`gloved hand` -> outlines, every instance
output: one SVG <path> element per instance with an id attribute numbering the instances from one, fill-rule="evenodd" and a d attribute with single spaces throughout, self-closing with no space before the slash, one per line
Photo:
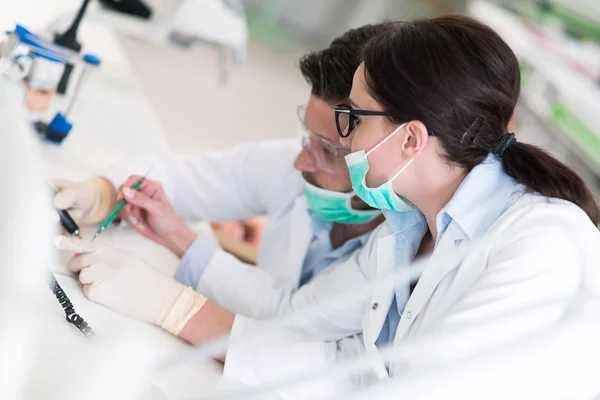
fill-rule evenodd
<path id="1" fill-rule="evenodd" d="M 198 236 L 180 220 L 173 209 L 160 183 L 156 181 L 145 179 L 137 191 L 130 189 L 141 177 L 137 176 L 132 176 L 119 188 L 118 201 L 124 198 L 128 203 L 124 208 L 121 214 L 122 218 L 135 230 L 146 237 L 166 247 L 181 258 Z"/>
<path id="2" fill-rule="evenodd" d="M 98 177 L 86 181 L 80 182 L 76 182 L 65 180 L 54 180 L 52 183 L 56 193 L 54 200 L 55 207 L 62 210 L 74 211 L 72 215 L 80 222 L 84 224 L 94 224 L 103 221 L 110 213 L 114 208 L 116 204 L 116 191 L 111 182 L 104 178 Z"/>
<path id="3" fill-rule="evenodd" d="M 55 240 L 55 246 L 62 250 L 69 250 L 76 253 L 67 266 L 72 273 L 79 273 L 79 279 L 82 284 L 85 295 L 91 300 L 132 318 L 153 323 L 177 336 L 187 322 L 206 302 L 205 297 L 171 278 L 161 275 L 151 266 L 134 254 L 124 250 L 109 248 L 79 239 L 59 236 Z"/>

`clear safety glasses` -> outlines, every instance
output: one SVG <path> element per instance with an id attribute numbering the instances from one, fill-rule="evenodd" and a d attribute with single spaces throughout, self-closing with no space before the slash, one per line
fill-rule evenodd
<path id="1" fill-rule="evenodd" d="M 297 113 L 299 120 L 299 133 L 302 138 L 302 144 L 306 149 L 317 167 L 322 170 L 329 173 L 336 174 L 348 173 L 348 169 L 344 157 L 350 153 L 350 148 L 329 140 L 309 129 L 304 122 L 304 118 L 306 106 L 302 105 L 297 108 Z"/>

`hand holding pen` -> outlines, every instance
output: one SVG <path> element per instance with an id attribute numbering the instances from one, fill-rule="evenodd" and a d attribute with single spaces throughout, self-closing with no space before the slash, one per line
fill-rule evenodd
<path id="1" fill-rule="evenodd" d="M 125 183 L 119 192 L 118 199 L 123 199 L 127 202 L 121 213 L 123 220 L 139 233 L 155 242 L 168 248 L 180 258 L 198 236 L 176 215 L 160 183 L 156 181 L 145 179 L 136 190 L 130 189 L 130 185 L 139 181 L 140 176 L 132 176 Z"/>
<path id="2" fill-rule="evenodd" d="M 115 219 L 119 214 L 126 204 L 126 200 L 122 199 L 117 205 L 116 207 L 107 218 L 100 226 L 94 235 L 91 240 L 95 240 L 97 236 L 101 234 Z M 128 185 L 123 188 L 132 192 L 135 190 L 138 190 L 145 178 L 141 176 L 129 189 Z"/>
<path id="3" fill-rule="evenodd" d="M 127 202 L 118 194 L 117 199 L 118 203 L 116 207 L 109 215 L 94 235 L 91 240 L 93 241 L 99 235 L 114 221 L 124 207 Z M 129 178 L 124 185 L 121 186 L 121 189 L 131 187 L 132 190 L 138 190 L 146 177 L 152 171 L 153 164 L 145 175 L 141 177 L 137 176 L 135 181 L 132 183 L 132 177 Z"/>

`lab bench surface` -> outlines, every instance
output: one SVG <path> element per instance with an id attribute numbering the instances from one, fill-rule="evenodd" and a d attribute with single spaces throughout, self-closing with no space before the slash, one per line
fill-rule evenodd
<path id="1" fill-rule="evenodd" d="M 59 252 L 56 264 L 51 266 L 57 280 L 71 301 L 77 313 L 91 326 L 95 333 L 95 339 L 87 340 L 75 327 L 65 321 L 63 310 L 49 289 L 44 295 L 46 308 L 49 312 L 45 326 L 46 336 L 44 340 L 48 349 L 59 348 L 68 342 L 68 352 L 86 354 L 86 365 L 93 369 L 112 368 L 121 368 L 128 363 L 140 376 L 140 386 L 152 385 L 164 393 L 169 399 L 190 398 L 208 394 L 217 384 L 221 376 L 222 367 L 219 363 L 210 359 L 199 357 L 173 364 L 170 368 L 161 369 L 157 368 L 163 361 L 192 350 L 192 346 L 153 325 L 131 319 L 90 301 L 86 298 L 77 279 L 67 273 L 66 264 L 72 255 L 70 252 Z M 133 251 L 165 275 L 172 276 L 178 259 L 166 249 L 144 238 L 129 228 L 123 227 L 110 228 L 97 239 L 97 243 Z M 98 353 L 98 348 L 104 348 L 111 352 L 121 353 L 118 357 L 113 354 Z M 84 237 L 90 237 L 94 230 L 90 228 L 84 228 L 82 233 Z M 119 365 L 110 364 L 119 360 Z"/>

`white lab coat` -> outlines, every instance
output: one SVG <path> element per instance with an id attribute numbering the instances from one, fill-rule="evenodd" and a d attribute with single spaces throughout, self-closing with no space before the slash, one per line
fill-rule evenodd
<path id="1" fill-rule="evenodd" d="M 389 376 L 401 375 L 403 371 L 454 361 L 546 328 L 563 316 L 570 303 L 568 299 L 585 290 L 598 293 L 600 289 L 600 233 L 581 209 L 570 203 L 533 194 L 521 194 L 519 199 L 495 221 L 465 258 L 458 260 L 448 260 L 445 250 L 470 245 L 466 239 L 457 244 L 457 225 L 452 222 L 438 244 L 406 306 L 394 340 L 394 346 L 408 345 L 416 339 L 438 334 L 463 330 L 469 332 L 469 340 L 456 340 L 439 340 L 415 352 L 407 348 L 406 353 L 391 362 Z M 369 307 L 363 322 L 364 343 L 366 351 L 374 354 L 378 352 L 374 344 L 385 319 L 393 295 L 389 290 L 374 292 L 370 304 L 379 303 L 378 307 Z M 394 237 L 387 236 L 379 240 L 374 274 L 384 276 L 394 268 Z M 373 376 L 379 378 L 388 377 L 384 362 L 374 364 Z M 564 299 L 553 306 L 529 308 L 558 299 Z M 493 319 L 500 321 L 490 324 Z"/>
<path id="2" fill-rule="evenodd" d="M 301 150 L 299 140 L 279 140 L 240 145 L 230 149 L 192 156 L 178 156 L 157 160 L 140 160 L 117 165 L 103 173 L 117 188 L 132 174 L 145 174 L 151 168 L 148 178 L 160 181 L 176 213 L 185 220 L 227 221 L 240 220 L 263 215 L 268 216 L 268 221 L 258 253 L 257 267 L 248 265 L 222 250 L 217 250 L 195 288 L 213 301 L 237 314 L 254 318 L 269 318 L 316 303 L 321 298 L 336 290 L 343 290 L 345 281 L 354 284 L 369 283 L 356 262 L 346 265 L 340 260 L 321 273 L 328 278 L 304 286 L 297 291 L 304 258 L 312 237 L 312 230 L 299 172 L 292 165 Z M 360 332 L 362 316 L 361 307 L 357 305 L 355 314 L 347 313 L 338 318 L 336 313 L 325 314 L 302 327 L 306 332 L 328 340 Z"/>
<path id="3" fill-rule="evenodd" d="M 352 377 L 352 382 L 336 379 L 314 383 L 311 398 L 334 391 L 370 385 L 390 377 L 401 377 L 403 373 L 425 370 L 480 354 L 516 339 L 548 329 L 564 315 L 571 303 L 565 300 L 585 290 L 600 293 L 600 234 L 580 208 L 570 203 L 533 194 L 517 193 L 518 198 L 490 227 L 477 242 L 471 244 L 460 235 L 456 224 L 452 222 L 438 244 L 404 310 L 393 344 L 402 354 L 390 362 L 389 372 L 375 345 L 393 298 L 393 288 L 388 279 L 378 280 L 394 271 L 395 238 L 387 224 L 378 228 L 362 251 L 369 254 L 366 274 L 377 285 L 364 312 L 363 335 L 345 339 L 337 343 L 338 355 L 332 355 L 333 349 L 315 338 L 280 338 L 275 348 L 280 354 L 270 354 L 275 335 L 268 336 L 271 341 L 230 349 L 228 355 L 241 363 L 235 368 L 226 366 L 225 373 L 251 386 L 258 386 L 275 382 L 287 367 L 298 373 L 301 366 L 316 368 L 315 361 L 330 362 L 334 358 L 370 355 L 371 363 L 365 372 Z M 276 392 L 282 399 L 307 398 L 311 385 L 305 383 L 301 396 L 296 389 L 280 389 Z M 448 258 L 448 250 L 469 245 L 473 246 L 466 257 L 459 259 Z M 420 341 L 429 337 L 436 339 L 423 345 Z M 529 308 L 540 303 L 547 303 L 545 307 Z M 253 367 L 244 371 L 243 362 Z M 319 345 L 326 354 L 318 355 Z M 558 298 L 563 299 L 553 304 L 548 303 Z M 361 263 L 365 258 L 354 258 Z"/>

